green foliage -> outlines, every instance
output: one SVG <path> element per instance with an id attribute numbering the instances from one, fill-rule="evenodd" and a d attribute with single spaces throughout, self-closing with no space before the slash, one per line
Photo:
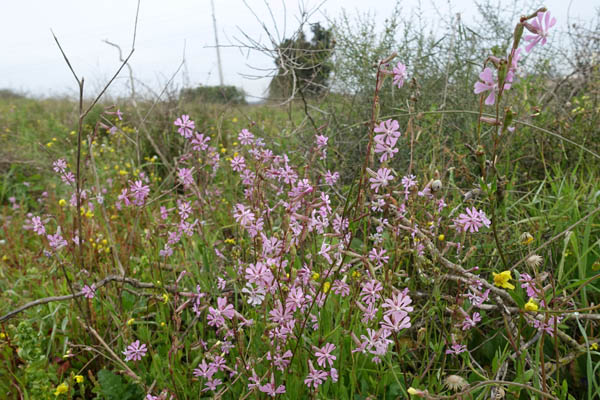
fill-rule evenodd
<path id="1" fill-rule="evenodd" d="M 108 370 L 103 369 L 98 372 L 98 385 L 92 391 L 97 394 L 96 400 L 136 400 L 144 398 L 144 391 L 137 385 L 127 381 L 127 379 Z"/>
<path id="2" fill-rule="evenodd" d="M 297 91 L 308 97 L 318 95 L 326 91 L 329 86 L 329 79 L 332 68 L 331 58 L 335 43 L 332 29 L 323 27 L 319 22 L 310 26 L 312 36 L 309 42 L 303 31 L 299 30 L 296 37 L 286 39 L 279 45 L 275 64 L 278 69 L 269 86 L 269 98 L 274 99 L 285 99 L 297 94 Z"/>
<path id="3" fill-rule="evenodd" d="M 226 104 L 235 105 L 246 104 L 245 94 L 244 91 L 234 86 L 227 86 L 199 86 L 195 88 L 186 88 L 181 90 L 180 97 L 181 100 L 187 103 L 191 103 L 196 102 L 214 104 Z"/>

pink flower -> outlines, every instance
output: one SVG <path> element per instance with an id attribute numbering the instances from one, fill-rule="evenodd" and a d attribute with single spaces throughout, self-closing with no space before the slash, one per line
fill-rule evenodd
<path id="1" fill-rule="evenodd" d="M 58 173 L 61 174 L 65 172 L 67 167 L 67 164 L 65 160 L 63 159 L 59 159 L 53 162 L 53 170 Z"/>
<path id="2" fill-rule="evenodd" d="M 343 297 L 349 295 L 350 291 L 350 286 L 346 283 L 340 280 L 335 280 L 331 288 L 334 293 Z"/>
<path id="3" fill-rule="evenodd" d="M 82 292 L 85 298 L 91 299 L 95 297 L 96 292 L 96 288 L 95 284 L 90 285 L 92 286 L 84 285 L 84 287 L 83 285 Z"/>
<path id="4" fill-rule="evenodd" d="M 506 81 L 505 86 L 504 84 L 505 90 L 510 89 L 512 83 L 514 79 L 518 67 L 518 63 L 521 57 L 520 52 L 521 54 L 521 48 L 517 48 L 516 50 L 512 50 L 512 58 L 511 65 L 508 69 L 505 81 Z M 514 130 L 514 127 L 511 129 Z M 510 126 L 508 129 L 510 130 Z"/>
<path id="5" fill-rule="evenodd" d="M 212 377 L 217 371 L 212 365 L 213 364 L 206 364 L 205 360 L 203 359 L 196 369 L 193 370 L 193 375 L 196 377 L 200 377 L 208 379 L 211 379 Z"/>
<path id="6" fill-rule="evenodd" d="M 336 356 L 330 354 L 336 347 L 335 345 L 330 343 L 326 343 L 322 348 L 318 348 L 313 345 L 313 351 L 315 351 L 315 355 L 317 358 L 317 364 L 321 367 L 325 367 L 327 362 L 331 368 L 335 359 L 336 361 Z"/>
<path id="7" fill-rule="evenodd" d="M 289 349 L 285 353 L 281 354 L 276 353 L 273 355 L 271 355 L 271 352 L 268 352 L 266 357 L 270 361 L 281 371 L 283 372 L 290 362 L 290 360 L 293 354 Z"/>
<path id="8" fill-rule="evenodd" d="M 255 215 L 250 209 L 246 207 L 243 204 L 237 203 L 234 210 L 234 215 L 233 215 L 235 219 L 241 226 L 246 227 L 252 224 L 255 220 Z"/>
<path id="9" fill-rule="evenodd" d="M 252 145 L 254 141 L 254 136 L 248 129 L 244 129 L 238 134 L 238 139 L 242 145 Z"/>
<path id="10" fill-rule="evenodd" d="M 559 324 L 563 318 L 559 316 L 552 316 L 547 321 L 535 319 L 531 322 L 529 322 L 531 325 L 541 331 L 545 332 L 553 338 L 555 332 L 554 330 L 554 326 Z"/>
<path id="11" fill-rule="evenodd" d="M 138 206 L 143 206 L 146 198 L 150 194 L 150 189 L 148 185 L 143 185 L 143 182 L 140 180 L 136 180 L 130 187 L 131 194 L 134 198 L 134 204 Z"/>
<path id="12" fill-rule="evenodd" d="M 399 123 L 395 120 L 389 119 L 385 121 L 382 121 L 379 125 L 374 128 L 374 133 L 378 133 L 382 134 L 375 137 L 379 138 L 381 142 L 393 147 L 396 143 L 401 134 L 399 130 Z"/>
<path id="13" fill-rule="evenodd" d="M 205 384 L 205 388 L 201 390 L 204 392 L 207 391 L 214 391 L 216 390 L 218 386 L 222 384 L 222 380 L 217 378 L 218 379 L 212 379 L 208 380 Z"/>
<path id="14" fill-rule="evenodd" d="M 274 374 L 271 374 L 271 382 L 264 385 L 259 385 L 259 390 L 264 393 L 271 397 L 275 397 L 276 395 L 285 393 L 286 391 L 285 386 L 280 384 L 277 388 L 275 384 Z"/>
<path id="15" fill-rule="evenodd" d="M 481 321 L 481 317 L 479 313 L 475 312 L 472 317 L 466 315 L 464 320 L 463 321 L 462 330 L 468 330 L 476 326 L 477 323 Z"/>
<path id="16" fill-rule="evenodd" d="M 321 148 L 327 146 L 328 139 L 329 138 L 323 135 L 316 135 L 316 143 L 318 148 Z"/>
<path id="17" fill-rule="evenodd" d="M 195 133 L 195 137 L 191 140 L 192 148 L 195 151 L 201 152 L 202 151 L 206 151 L 208 148 L 208 142 L 210 141 L 210 137 L 207 137 L 200 133 Z"/>
<path id="18" fill-rule="evenodd" d="M 549 11 L 545 12 L 538 12 L 537 18 L 533 20 L 531 24 L 525 24 L 525 27 L 535 35 L 528 35 L 524 37 L 525 41 L 530 42 L 526 47 L 526 51 L 530 52 L 534 46 L 541 42 L 542 46 L 547 42 L 548 32 L 550 28 L 556 24 L 556 18 L 550 19 L 551 15 Z"/>
<path id="19" fill-rule="evenodd" d="M 373 279 L 364 283 L 361 287 L 361 291 L 362 301 L 368 304 L 374 304 L 381 296 L 377 293 L 383 289 L 382 284 L 377 280 Z"/>
<path id="20" fill-rule="evenodd" d="M 190 120 L 189 116 L 185 114 L 175 120 L 174 125 L 179 127 L 178 131 L 183 137 L 188 138 L 192 137 L 194 128 L 195 130 L 195 125 L 194 121 Z"/>
<path id="21" fill-rule="evenodd" d="M 456 343 L 454 343 L 449 350 L 448 348 L 445 353 L 448 354 L 453 354 L 457 355 L 461 353 L 466 351 L 466 347 L 467 346 Z"/>
<path id="22" fill-rule="evenodd" d="M 60 227 L 58 227 L 57 232 L 53 235 L 47 235 L 47 238 L 49 242 L 49 245 L 55 250 L 59 250 L 68 245 L 67 241 L 62 237 Z"/>
<path id="23" fill-rule="evenodd" d="M 393 180 L 393 176 L 391 174 L 391 170 L 387 168 L 379 168 L 375 176 L 370 178 L 371 185 L 370 187 L 375 190 L 375 193 L 378 193 L 379 189 L 387 186 L 390 181 Z"/>
<path id="24" fill-rule="evenodd" d="M 398 317 L 404 316 L 413 311 L 413 307 L 409 305 L 413 302 L 412 301 L 411 297 L 407 295 L 408 291 L 406 288 L 404 291 L 393 294 L 391 298 L 386 298 L 381 308 L 388 309 L 384 311 L 384 315 L 390 315 Z"/>
<path id="25" fill-rule="evenodd" d="M 378 154 L 383 153 L 380 157 L 380 162 L 384 162 L 393 158 L 395 154 L 399 151 L 398 149 L 385 143 L 382 138 L 378 137 L 383 135 L 377 135 L 374 139 L 375 145 L 374 149 L 374 153 Z"/>
<path id="26" fill-rule="evenodd" d="M 389 256 L 385 256 L 386 250 L 382 248 L 378 251 L 375 247 L 369 253 L 369 259 L 375 263 L 377 268 L 381 267 L 385 262 L 386 264 L 389 260 Z"/>
<path id="27" fill-rule="evenodd" d="M 208 310 L 207 320 L 209 325 L 219 327 L 224 325 L 224 317 L 228 319 L 232 319 L 234 315 L 234 309 L 233 305 L 227 303 L 227 299 L 224 297 L 219 297 L 217 300 L 217 308 L 209 307 Z"/>
<path id="28" fill-rule="evenodd" d="M 259 261 L 254 264 L 250 264 L 245 270 L 245 279 L 250 283 L 254 283 L 258 285 L 263 288 L 269 288 L 274 278 L 272 273 L 270 269 L 263 263 Z"/>
<path id="29" fill-rule="evenodd" d="M 286 309 L 288 309 L 292 312 L 302 307 L 304 303 L 305 299 L 303 291 L 300 287 L 293 287 L 289 292 L 286 301 Z"/>
<path id="30" fill-rule="evenodd" d="M 494 80 L 492 71 L 488 66 L 480 73 L 479 77 L 482 81 L 477 81 L 474 86 L 474 93 L 478 94 L 489 91 L 489 95 L 486 97 L 485 102 L 486 105 L 493 105 L 495 102 L 495 95 L 498 89 L 497 83 Z"/>
<path id="31" fill-rule="evenodd" d="M 480 227 L 484 226 L 489 228 L 491 221 L 487 217 L 483 211 L 479 210 L 479 211 L 474 207 L 466 209 L 466 214 L 464 213 L 459 214 L 459 217 L 454 221 L 457 228 L 457 230 L 465 232 L 478 232 Z"/>
<path id="32" fill-rule="evenodd" d="M 187 188 L 193 184 L 194 180 L 192 174 L 192 170 L 188 168 L 179 168 L 177 174 L 179 181 L 183 184 L 184 188 Z"/>
<path id="33" fill-rule="evenodd" d="M 520 276 L 519 281 L 523 283 L 522 284 L 521 287 L 525 289 L 526 289 L 527 296 L 531 298 L 538 298 L 538 289 L 536 288 L 536 284 L 534 279 L 528 274 L 523 272 Z"/>
<path id="34" fill-rule="evenodd" d="M 140 340 L 136 340 L 127 347 L 125 351 L 121 352 L 126 356 L 124 361 L 131 361 L 129 360 L 137 361 L 141 360 L 141 358 L 145 356 L 147 351 L 147 348 L 145 344 L 140 344 Z"/>
<path id="35" fill-rule="evenodd" d="M 245 161 L 244 157 L 238 155 L 233 158 L 230 163 L 233 171 L 240 172 L 246 168 Z"/>
<path id="36" fill-rule="evenodd" d="M 394 332 L 398 332 L 403 329 L 406 329 L 411 327 L 410 317 L 405 314 L 389 314 L 383 316 L 383 320 L 381 323 L 381 328 L 389 330 Z"/>
<path id="37" fill-rule="evenodd" d="M 31 221 L 33 225 L 33 230 L 36 234 L 40 235 L 44 235 L 45 233 L 45 228 L 39 216 L 35 216 L 33 217 L 32 217 Z"/>
<path id="38" fill-rule="evenodd" d="M 328 375 L 326 371 L 320 370 L 316 370 L 313 365 L 309 359 L 309 373 L 304 381 L 309 389 L 312 385 L 315 390 L 320 385 L 327 380 Z"/>
<path id="39" fill-rule="evenodd" d="M 247 303 L 253 306 L 261 305 L 264 300 L 266 293 L 265 288 L 261 287 L 254 288 L 251 283 L 246 283 L 246 287 L 240 290 L 248 296 Z"/>
<path id="40" fill-rule="evenodd" d="M 340 177 L 340 175 L 338 172 L 334 172 L 332 173 L 328 170 L 324 176 L 326 184 L 330 186 L 333 186 L 337 181 Z"/>
<path id="41" fill-rule="evenodd" d="M 406 66 L 400 62 L 398 62 L 397 66 L 393 68 L 392 73 L 393 71 L 393 84 L 398 86 L 400 89 L 403 85 L 406 78 L 407 80 Z"/>

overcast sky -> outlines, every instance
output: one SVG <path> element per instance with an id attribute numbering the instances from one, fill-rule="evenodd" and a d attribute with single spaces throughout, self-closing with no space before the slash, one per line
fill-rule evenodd
<path id="1" fill-rule="evenodd" d="M 88 96 L 96 92 L 119 66 L 117 51 L 104 43 L 105 39 L 118 44 L 127 52 L 131 44 L 137 0 L 3 0 L 0 15 L 0 88 L 8 88 L 32 95 L 42 96 L 72 94 L 76 91 L 75 81 L 66 66 L 52 37 L 51 28 L 56 34 L 78 74 L 85 76 Z M 219 83 L 210 4 L 210 0 L 141 0 L 136 47 L 131 63 L 136 78 L 155 90 L 159 89 L 180 65 L 185 50 L 185 67 L 175 80 L 176 85 L 210 85 Z M 244 76 L 262 74 L 253 68 L 269 68 L 273 65 L 271 60 L 255 52 L 247 53 L 233 47 L 224 47 L 221 52 L 225 83 L 241 87 L 252 96 L 262 96 L 269 79 L 250 79 Z M 214 0 L 220 44 L 224 46 L 235 44 L 242 36 L 241 31 L 258 40 L 266 41 L 260 24 L 242 0 Z M 396 0 L 326 0 L 311 21 L 324 21 L 339 17 L 343 8 L 351 15 L 370 11 L 382 22 L 394 7 Z M 246 0 L 247 4 L 272 31 L 274 25 L 265 3 L 269 4 L 281 35 L 290 34 L 297 27 L 298 0 Z M 571 18 L 588 19 L 600 5 L 600 0 L 549 0 L 544 3 L 558 19 L 557 28 L 564 29 L 568 8 Z M 451 0 L 453 13 L 460 12 L 467 23 L 475 14 L 474 0 Z M 422 8 L 433 16 L 433 3 L 444 12 L 448 11 L 448 0 L 421 0 Z M 419 0 L 406 0 L 401 3 L 405 11 L 416 6 Z M 114 90 L 124 90 L 127 74 L 123 73 Z M 304 0 L 305 7 L 311 9 L 323 0 Z"/>

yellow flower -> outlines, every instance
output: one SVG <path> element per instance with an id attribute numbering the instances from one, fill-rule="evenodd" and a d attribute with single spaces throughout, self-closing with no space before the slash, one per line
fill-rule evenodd
<path id="1" fill-rule="evenodd" d="M 232 120 L 233 123 L 236 123 L 238 121 L 237 117 L 234 117 Z"/>
<path id="2" fill-rule="evenodd" d="M 77 383 L 83 383 L 84 379 L 85 378 L 81 375 L 76 375 L 74 378 Z"/>
<path id="3" fill-rule="evenodd" d="M 533 298 L 530 298 L 528 302 L 524 305 L 524 309 L 527 311 L 531 311 L 534 312 L 538 311 L 539 308 L 537 303 L 535 302 Z"/>
<path id="4" fill-rule="evenodd" d="M 512 290 L 516 287 L 510 283 L 508 282 L 512 279 L 511 272 L 512 271 L 507 270 L 500 273 L 501 274 L 493 273 L 494 284 L 496 285 L 496 286 Z"/>
<path id="5" fill-rule="evenodd" d="M 534 241 L 534 239 L 532 235 L 528 232 L 523 232 L 525 233 L 521 234 L 520 239 L 522 245 L 528 245 Z"/>
<path id="6" fill-rule="evenodd" d="M 58 203 L 61 207 L 64 207 L 66 204 L 66 200 L 64 199 L 60 199 Z"/>
<path id="7" fill-rule="evenodd" d="M 225 239 L 224 242 L 228 244 L 233 244 L 231 245 L 235 244 L 235 240 L 232 238 L 227 238 L 229 239 Z"/>
<path id="8" fill-rule="evenodd" d="M 438 237 L 439 242 L 440 241 L 444 241 L 445 240 L 445 236 L 444 234 L 440 234 Z"/>
<path id="9" fill-rule="evenodd" d="M 165 322 L 161 322 L 160 325 L 161 327 L 165 327 L 166 326 Z"/>
<path id="10" fill-rule="evenodd" d="M 57 386 L 55 393 L 54 391 L 54 395 L 56 396 L 59 396 L 68 392 L 69 388 L 68 384 L 64 382 Z"/>
<path id="11" fill-rule="evenodd" d="M 315 272 L 312 275 L 312 279 L 316 281 L 317 280 L 319 279 L 320 275 L 319 273 Z"/>
<path id="12" fill-rule="evenodd" d="M 131 325 L 133 324 L 135 320 L 134 318 L 130 318 L 127 322 L 127 325 Z"/>
<path id="13" fill-rule="evenodd" d="M 0 332 L 0 340 L 2 340 L 6 338 L 6 337 L 5 333 Z"/>
<path id="14" fill-rule="evenodd" d="M 323 292 L 326 293 L 328 292 L 331 286 L 331 283 L 327 281 L 327 282 L 324 283 L 323 288 Z"/>
<path id="15" fill-rule="evenodd" d="M 591 343 L 590 349 L 593 350 L 598 350 L 599 346 L 598 343 L 593 343 L 592 345 Z"/>
<path id="16" fill-rule="evenodd" d="M 415 396 L 422 397 L 426 396 L 426 392 L 421 390 L 411 387 L 407 390 L 408 394 Z"/>
<path id="17" fill-rule="evenodd" d="M 162 295 L 163 301 L 165 304 L 169 301 L 169 297 L 168 293 L 165 293 Z"/>

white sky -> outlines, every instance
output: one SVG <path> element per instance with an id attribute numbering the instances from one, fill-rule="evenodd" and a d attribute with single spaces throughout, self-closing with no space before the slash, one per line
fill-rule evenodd
<path id="1" fill-rule="evenodd" d="M 39 96 L 74 94 L 76 90 L 75 82 L 52 38 L 50 28 L 55 32 L 78 74 L 85 77 L 88 96 L 95 94 L 119 66 L 116 50 L 102 42 L 107 39 L 120 45 L 126 54 L 130 48 L 137 0 L 0 0 L 0 55 L 0 88 L 7 88 Z M 136 78 L 155 90 L 159 90 L 181 63 L 185 43 L 186 69 L 175 80 L 176 84 L 219 84 L 210 4 L 210 0 L 141 0 L 136 49 L 131 62 Z M 250 67 L 271 68 L 272 60 L 255 53 L 246 54 L 235 48 L 228 47 L 221 50 L 225 83 L 241 87 L 253 96 L 261 96 L 268 84 L 268 79 L 255 80 L 244 78 L 243 74 L 259 74 Z M 235 38 L 242 38 L 240 29 L 256 39 L 265 37 L 260 25 L 242 0 L 215 0 L 220 45 L 236 44 Z M 314 17 L 313 22 L 339 17 L 343 8 L 352 15 L 369 11 L 376 15 L 377 20 L 383 21 L 395 5 L 395 0 L 327 0 Z M 280 31 L 284 25 L 284 14 L 287 15 L 287 34 L 291 34 L 297 25 L 298 0 L 245 0 L 270 29 L 274 26 L 264 2 L 270 4 Z M 588 20 L 600 5 L 600 0 L 547 0 L 545 4 L 558 20 L 557 29 L 564 29 L 569 5 L 571 18 Z M 451 0 L 453 13 L 460 12 L 467 23 L 475 13 L 474 0 Z M 433 4 L 445 12 L 449 9 L 447 0 L 421 0 L 422 8 L 434 18 Z M 126 69 L 115 86 L 115 90 L 123 90 L 127 76 Z M 407 10 L 417 5 L 419 0 L 406 0 L 401 3 Z M 308 9 L 315 6 L 323 0 L 303 0 Z"/>

